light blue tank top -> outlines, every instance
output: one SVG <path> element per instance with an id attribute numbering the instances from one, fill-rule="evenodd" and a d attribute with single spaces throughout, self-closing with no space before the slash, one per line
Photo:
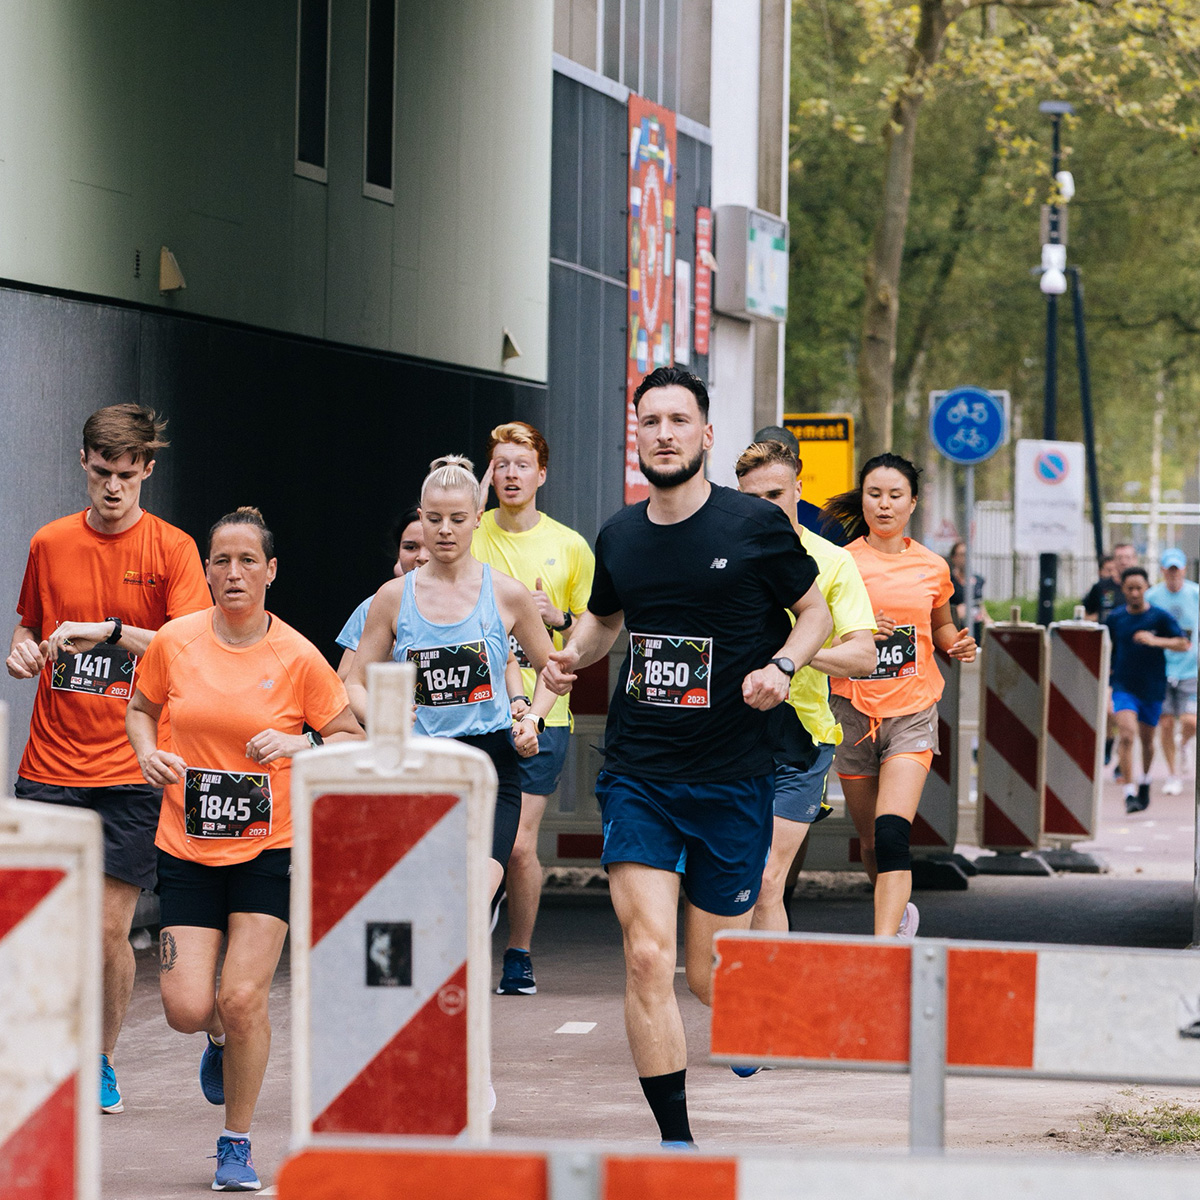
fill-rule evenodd
<path id="1" fill-rule="evenodd" d="M 406 576 L 397 623 L 393 657 L 397 662 L 414 661 L 417 668 L 415 729 L 419 733 L 431 736 L 462 737 L 511 728 L 511 712 L 504 676 L 508 652 L 508 637 L 496 603 L 490 567 L 484 564 L 479 598 L 473 611 L 462 621 L 446 625 L 426 620 L 419 610 L 415 596 L 420 567 Z"/>

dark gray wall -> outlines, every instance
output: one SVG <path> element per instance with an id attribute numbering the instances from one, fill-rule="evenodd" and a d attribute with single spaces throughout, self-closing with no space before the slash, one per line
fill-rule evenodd
<path id="1" fill-rule="evenodd" d="M 271 594 L 271 608 L 333 657 L 335 636 L 352 609 L 389 577 L 394 559 L 388 536 L 395 515 L 414 502 L 431 458 L 445 452 L 464 452 L 479 460 L 493 424 L 546 409 L 541 385 L 198 318 L 0 287 L 0 432 L 10 465 L 0 480 L 0 590 L 13 621 L 30 535 L 45 523 L 87 503 L 79 455 L 82 424 L 89 413 L 106 404 L 136 400 L 168 416 L 170 440 L 142 494 L 146 507 L 188 531 L 202 547 L 205 531 L 218 516 L 242 504 L 257 504 L 276 533 L 280 572 Z M 23 747 L 34 688 L 4 675 L 0 695 L 10 705 L 10 779 Z"/>
<path id="2" fill-rule="evenodd" d="M 558 73 L 554 79 L 551 205 L 551 240 L 548 387 L 537 408 L 527 418 L 543 430 L 551 447 L 551 465 L 539 505 L 592 541 L 602 522 L 623 504 L 625 371 L 628 120 L 625 103 Z M 694 208 L 709 203 L 711 188 L 711 147 L 682 135 L 677 142 L 676 208 L 678 235 L 676 256 L 694 264 Z M 707 358 L 693 358 L 691 369 L 708 382 Z"/>

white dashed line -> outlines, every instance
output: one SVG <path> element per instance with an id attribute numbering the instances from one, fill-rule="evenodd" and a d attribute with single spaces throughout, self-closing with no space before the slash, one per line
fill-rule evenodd
<path id="1" fill-rule="evenodd" d="M 596 1026 L 597 1022 L 569 1021 L 560 1026 L 555 1032 L 558 1034 L 571 1034 L 580 1035 L 590 1033 Z"/>

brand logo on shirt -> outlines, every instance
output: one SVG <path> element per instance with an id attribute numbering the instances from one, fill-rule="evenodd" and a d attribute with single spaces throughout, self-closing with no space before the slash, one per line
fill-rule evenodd
<path id="1" fill-rule="evenodd" d="M 727 559 L 718 557 L 714 559 L 710 565 L 710 569 L 724 569 L 727 565 Z"/>
<path id="2" fill-rule="evenodd" d="M 269 689 L 273 687 L 275 681 L 272 679 L 263 679 L 258 686 L 263 689 Z"/>
<path id="3" fill-rule="evenodd" d="M 153 572 L 144 574 L 140 572 L 132 571 L 125 571 L 123 577 L 123 583 L 151 587 L 157 587 L 158 578 Z"/>

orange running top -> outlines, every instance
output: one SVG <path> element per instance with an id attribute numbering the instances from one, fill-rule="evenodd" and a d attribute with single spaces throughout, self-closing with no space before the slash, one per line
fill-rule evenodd
<path id="1" fill-rule="evenodd" d="M 85 510 L 47 524 L 33 535 L 17 609 L 22 624 L 46 639 L 63 621 L 94 622 L 117 616 L 127 625 L 156 631 L 168 620 L 208 607 L 212 602 L 194 541 L 187 534 L 146 511 L 131 528 L 113 536 L 97 532 L 87 523 Z M 97 787 L 145 783 L 125 733 L 125 710 L 130 695 L 128 654 L 113 659 L 71 654 L 57 666 L 48 663 L 39 679 L 27 743 L 18 774 L 33 781 L 67 787 Z"/>
<path id="2" fill-rule="evenodd" d="M 250 646 L 231 646 L 219 640 L 212 628 L 213 608 L 168 623 L 157 633 L 143 661 L 136 689 L 150 702 L 162 706 L 171 719 L 164 740 L 164 722 L 160 721 L 159 747 L 179 755 L 194 772 L 187 796 L 184 782 L 167 785 L 155 844 L 175 857 L 217 866 L 247 861 L 266 849 L 290 847 L 292 826 L 289 798 L 291 758 L 278 759 L 265 767 L 245 756 L 247 741 L 268 728 L 290 735 L 302 734 L 304 723 L 320 731 L 349 704 L 343 683 L 316 648 L 292 627 L 273 615 L 266 636 Z M 241 829 L 240 835 L 228 836 L 230 824 Z M 185 826 L 185 808 L 193 812 Z"/>
<path id="3" fill-rule="evenodd" d="M 830 679 L 833 693 L 849 698 L 858 711 L 877 719 L 920 712 L 938 701 L 943 691 L 943 681 L 933 657 L 931 611 L 948 602 L 953 592 L 947 561 L 914 540 L 906 538 L 904 551 L 899 554 L 881 554 L 860 537 L 846 547 L 859 569 L 867 589 L 873 611 L 893 620 L 899 628 L 887 642 L 876 642 L 878 664 L 875 677 L 868 680 Z"/>

